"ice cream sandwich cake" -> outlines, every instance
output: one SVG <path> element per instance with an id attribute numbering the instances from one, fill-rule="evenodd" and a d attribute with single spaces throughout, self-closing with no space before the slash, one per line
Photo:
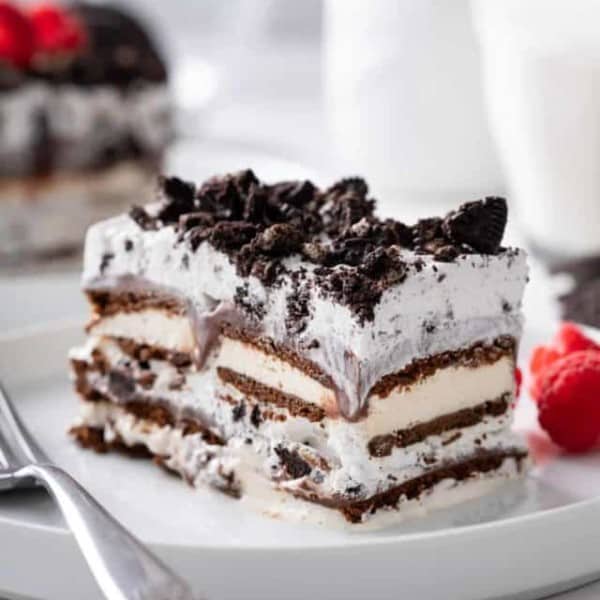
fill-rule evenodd
<path id="1" fill-rule="evenodd" d="M 515 358 L 522 327 L 521 301 L 528 271 L 524 251 L 501 246 L 508 213 L 504 198 L 492 197 L 466 203 L 444 217 L 423 219 L 410 226 L 397 220 L 377 218 L 366 182 L 359 178 L 346 178 L 323 190 L 306 180 L 265 184 L 248 170 L 213 178 L 198 186 L 173 178 L 161 179 L 158 202 L 92 226 L 86 237 L 83 286 L 92 308 L 85 345 L 70 354 L 76 388 L 81 398 L 79 423 L 70 432 L 81 445 L 101 451 L 120 449 L 144 453 L 196 486 L 207 484 L 237 498 L 262 486 L 341 513 L 350 523 L 362 523 L 382 513 L 402 515 L 403 506 L 433 498 L 441 505 L 450 492 L 518 477 L 525 471 L 526 449 L 511 429 L 515 389 Z"/>

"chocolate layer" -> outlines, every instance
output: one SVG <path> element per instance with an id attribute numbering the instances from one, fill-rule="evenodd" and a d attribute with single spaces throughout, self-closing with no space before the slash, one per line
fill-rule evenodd
<path id="1" fill-rule="evenodd" d="M 230 384 L 244 394 L 248 395 L 265 404 L 272 404 L 280 408 L 284 408 L 293 416 L 303 417 L 313 422 L 320 421 L 326 416 L 324 410 L 320 407 L 305 401 L 293 395 L 284 393 L 280 391 L 262 384 L 250 378 L 240 374 L 228 368 L 218 367 L 217 370 L 218 375 L 222 382 Z"/>
<path id="2" fill-rule="evenodd" d="M 416 359 L 400 371 L 383 377 L 373 387 L 369 393 L 385 398 L 397 387 L 408 387 L 434 374 L 437 370 L 452 367 L 460 367 L 475 368 L 494 363 L 506 356 L 512 357 L 514 361 L 516 350 L 516 342 L 513 338 L 506 336 L 496 338 L 492 344 L 479 343 L 465 349 L 444 352 L 421 359 Z"/>
<path id="3" fill-rule="evenodd" d="M 447 464 L 392 488 L 386 491 L 361 501 L 352 501 L 342 497 L 333 499 L 320 497 L 313 492 L 306 490 L 297 490 L 293 492 L 296 496 L 340 511 L 349 522 L 360 523 L 364 514 L 374 514 L 379 508 L 395 508 L 401 499 L 406 500 L 416 499 L 442 481 L 448 479 L 460 482 L 477 475 L 486 473 L 499 469 L 505 459 L 514 458 L 517 462 L 519 469 L 527 454 L 518 448 L 509 450 L 487 451 L 479 450 L 473 456 L 458 463 Z"/>
<path id="4" fill-rule="evenodd" d="M 98 453 L 106 453 L 110 451 L 116 451 L 124 453 L 132 457 L 139 458 L 151 458 L 153 455 L 147 447 L 142 444 L 138 444 L 131 446 L 126 445 L 119 436 L 115 436 L 113 440 L 109 442 L 105 440 L 104 436 L 103 429 L 82 425 L 72 427 L 68 432 L 77 442 L 83 448 L 93 450 Z"/>
<path id="5" fill-rule="evenodd" d="M 162 310 L 168 313 L 179 316 L 188 314 L 185 304 L 181 299 L 154 289 L 140 290 L 129 290 L 121 289 L 115 290 L 85 290 L 95 317 L 104 317 L 113 316 L 120 313 L 132 313 L 150 309 Z"/>
<path id="6" fill-rule="evenodd" d="M 402 448 L 422 441 L 431 435 L 440 435 L 446 432 L 473 426 L 481 422 L 486 416 L 495 417 L 506 413 L 509 407 L 511 395 L 507 393 L 497 399 L 485 402 L 477 406 L 460 410 L 450 414 L 443 415 L 425 423 L 419 424 L 407 429 L 399 430 L 389 434 L 376 436 L 369 441 L 368 446 L 369 454 L 374 457 L 383 457 L 391 455 L 393 448 Z"/>

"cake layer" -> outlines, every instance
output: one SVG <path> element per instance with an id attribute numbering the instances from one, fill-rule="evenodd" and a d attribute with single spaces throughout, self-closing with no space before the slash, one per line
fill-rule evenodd
<path id="1" fill-rule="evenodd" d="M 276 415 L 281 421 L 296 417 L 308 420 L 319 434 L 334 427 L 351 431 L 357 445 L 380 448 L 373 456 L 385 456 L 391 453 L 381 451 L 381 446 L 401 447 L 424 440 L 429 434 L 436 435 L 477 424 L 490 417 L 499 419 L 498 424 L 490 430 L 496 431 L 509 421 L 512 395 L 510 391 L 503 391 L 497 396 L 489 396 L 489 400 L 480 401 L 467 408 L 445 412 L 428 421 L 408 422 L 404 429 L 382 424 L 382 433 L 373 436 L 373 427 L 369 417 L 351 426 L 337 415 L 329 416 L 317 407 L 297 396 L 282 393 L 276 389 L 261 384 L 234 371 L 218 367 L 214 383 L 211 374 L 201 376 L 190 369 L 185 355 L 165 353 L 146 347 L 136 347 L 121 340 L 102 339 L 88 346 L 87 356 L 83 351 L 73 359 L 77 389 L 89 400 L 95 397 L 86 395 L 87 388 L 98 389 L 98 375 L 105 378 L 106 397 L 116 402 L 130 402 L 138 399 L 136 386 L 143 398 L 145 392 L 153 390 L 156 396 L 166 399 L 173 396 L 168 403 L 177 408 L 181 406 L 181 399 L 171 393 L 187 390 L 188 395 L 186 407 L 199 412 L 212 411 L 211 401 L 206 397 L 209 392 L 224 397 L 234 406 L 248 399 L 262 406 L 282 409 L 285 413 Z M 136 357 L 138 365 L 132 364 L 129 357 Z"/>
<path id="2" fill-rule="evenodd" d="M 73 39 L 62 49 L 59 35 L 50 46 L 38 42 L 29 60 L 3 62 L 0 66 L 1 83 L 0 96 L 0 178 L 43 176 L 56 173 L 105 168 L 125 160 L 158 159 L 173 135 L 171 101 L 167 83 L 167 70 L 159 51 L 142 23 L 121 8 L 85 2 L 75 2 L 58 8 L 62 19 L 68 20 L 73 28 Z M 30 20 L 23 13 L 21 27 L 26 28 Z M 25 28 L 19 36 L 26 38 L 27 32 Z M 33 30 L 28 33 L 35 38 Z"/>

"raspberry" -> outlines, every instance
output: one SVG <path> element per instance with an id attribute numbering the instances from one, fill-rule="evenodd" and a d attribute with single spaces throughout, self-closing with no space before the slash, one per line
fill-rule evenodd
<path id="1" fill-rule="evenodd" d="M 31 26 L 24 13 L 7 2 L 0 2 L 0 63 L 3 61 L 8 63 L 15 67 L 22 68 L 26 68 L 30 63 L 34 48 L 33 33 Z"/>
<path id="2" fill-rule="evenodd" d="M 579 327 L 570 322 L 564 322 L 557 333 L 554 343 L 555 346 L 561 354 L 567 354 L 581 350 L 600 350 L 600 346 L 583 334 Z"/>
<path id="3" fill-rule="evenodd" d="M 538 400 L 540 392 L 539 378 L 553 363 L 562 357 L 575 352 L 585 350 L 600 351 L 600 346 L 582 333 L 579 327 L 570 322 L 563 322 L 550 345 L 535 347 L 531 355 L 530 362 L 530 371 L 532 375 L 532 382 L 530 388 L 530 394 L 534 400 Z"/>
<path id="4" fill-rule="evenodd" d="M 533 350 L 531 355 L 529 368 L 532 374 L 536 375 L 543 371 L 555 361 L 559 359 L 561 356 L 559 352 L 550 346 L 536 346 Z"/>
<path id="5" fill-rule="evenodd" d="M 522 378 L 523 378 L 521 369 L 519 367 L 515 367 L 515 399 L 517 399 L 520 395 L 521 386 L 522 382 Z"/>
<path id="6" fill-rule="evenodd" d="M 538 383 L 539 391 L 538 405 L 539 409 L 538 419 L 541 426 L 550 436 L 554 442 L 569 452 L 579 453 L 592 449 L 600 440 L 600 353 L 592 350 L 585 350 L 571 353 L 556 361 L 540 374 Z"/>
<path id="7" fill-rule="evenodd" d="M 31 8 L 28 13 L 34 32 L 35 46 L 37 52 L 48 54 L 76 51 L 82 47 L 86 40 L 85 31 L 77 18 L 66 10 L 49 3 L 44 3 Z"/>
<path id="8" fill-rule="evenodd" d="M 530 396 L 535 401 L 537 401 L 539 397 L 539 383 L 540 377 L 553 363 L 561 358 L 561 355 L 554 348 L 547 346 L 536 346 L 533 351 L 530 360 L 531 383 L 529 389 Z"/>

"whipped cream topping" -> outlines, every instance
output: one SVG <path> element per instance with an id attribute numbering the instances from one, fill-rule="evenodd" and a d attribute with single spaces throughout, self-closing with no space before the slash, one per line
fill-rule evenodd
<path id="1" fill-rule="evenodd" d="M 436 262 L 431 255 L 417 255 L 409 250 L 401 250 L 410 272 L 406 280 L 386 289 L 375 307 L 373 320 L 362 321 L 348 308 L 322 292 L 315 277 L 309 287 L 307 326 L 291 340 L 285 322 L 289 314 L 289 299 L 296 293 L 289 279 L 278 286 L 267 287 L 254 276 L 240 277 L 227 255 L 202 242 L 193 253 L 187 245 L 178 243 L 175 227 L 167 226 L 155 231 L 143 231 L 127 215 L 96 224 L 87 234 L 82 285 L 87 288 L 154 286 L 182 298 L 192 309 L 191 321 L 197 321 L 197 316 L 212 312 L 219 303 L 233 303 L 237 289 L 247 284 L 248 299 L 264 308 L 259 327 L 262 334 L 281 344 L 292 344 L 302 355 L 318 364 L 333 380 L 338 389 L 337 399 L 343 414 L 349 418 L 356 418 L 364 408 L 368 391 L 383 376 L 401 369 L 413 360 L 449 350 L 456 350 L 503 336 L 520 337 L 522 325 L 521 300 L 528 271 L 523 250 L 510 250 L 494 255 L 462 255 L 452 262 Z M 284 266 L 292 272 L 303 268 L 310 279 L 316 266 L 293 255 L 283 260 Z"/>

